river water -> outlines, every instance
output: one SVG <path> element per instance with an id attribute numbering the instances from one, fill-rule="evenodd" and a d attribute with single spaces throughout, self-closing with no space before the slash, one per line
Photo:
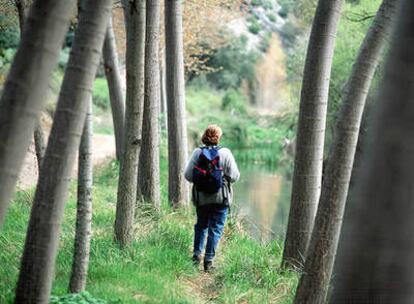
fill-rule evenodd
<path id="1" fill-rule="evenodd" d="M 277 168 L 272 168 L 261 166 L 248 166 L 247 164 L 241 163 L 239 167 L 241 174 L 239 182 L 234 185 L 234 203 L 232 207 L 232 212 L 236 214 L 243 222 L 252 236 L 256 239 L 262 241 L 266 241 L 277 238 L 283 238 L 286 230 L 289 210 L 290 201 L 291 181 L 286 178 L 285 174 L 279 173 Z"/>

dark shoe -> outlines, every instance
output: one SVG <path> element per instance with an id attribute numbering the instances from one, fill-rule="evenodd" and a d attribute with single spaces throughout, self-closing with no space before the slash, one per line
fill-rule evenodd
<path id="1" fill-rule="evenodd" d="M 193 255 L 192 260 L 194 265 L 197 266 L 200 264 L 201 260 L 199 256 Z"/>
<path id="2" fill-rule="evenodd" d="M 204 261 L 204 271 L 207 272 L 212 272 L 214 269 L 212 261 Z"/>

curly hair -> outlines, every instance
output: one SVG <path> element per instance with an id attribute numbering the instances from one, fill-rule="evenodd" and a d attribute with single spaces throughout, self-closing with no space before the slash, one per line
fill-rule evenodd
<path id="1" fill-rule="evenodd" d="M 218 145 L 220 141 L 220 139 L 222 135 L 222 130 L 219 126 L 215 125 L 209 125 L 204 132 L 201 139 L 202 143 L 206 145 Z"/>

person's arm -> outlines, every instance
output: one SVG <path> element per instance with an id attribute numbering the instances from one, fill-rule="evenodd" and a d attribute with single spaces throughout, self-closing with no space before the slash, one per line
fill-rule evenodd
<path id="1" fill-rule="evenodd" d="M 190 182 L 193 182 L 193 169 L 197 162 L 197 161 L 199 154 L 199 149 L 195 149 L 192 154 L 186 165 L 185 169 L 184 174 L 185 179 Z"/>
<path id="2" fill-rule="evenodd" d="M 240 173 L 237 164 L 233 155 L 230 150 L 226 150 L 228 151 L 225 163 L 225 175 L 229 182 L 230 181 L 232 183 L 237 182 L 240 177 Z"/>

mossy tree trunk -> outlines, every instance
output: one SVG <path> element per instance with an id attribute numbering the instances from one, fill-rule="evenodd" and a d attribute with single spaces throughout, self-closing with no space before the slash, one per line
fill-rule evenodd
<path id="1" fill-rule="evenodd" d="M 189 199 L 189 189 L 188 184 L 184 178 L 184 170 L 187 158 L 187 130 L 186 121 L 185 98 L 184 64 L 183 55 L 183 47 L 182 6 L 181 0 L 165 0 L 165 33 L 166 74 L 167 103 L 168 109 L 168 162 L 169 166 L 168 193 L 169 200 L 175 207 L 188 205 Z"/>
<path id="2" fill-rule="evenodd" d="M 60 232 L 61 223 L 73 166 L 83 128 L 94 79 L 99 62 L 108 21 L 112 8 L 112 0 L 87 0 L 83 2 L 78 25 L 62 85 L 49 141 L 36 190 L 27 233 L 16 292 L 15 303 L 48 303 L 49 299 Z M 54 7 L 56 3 L 50 5 Z"/>
<path id="3" fill-rule="evenodd" d="M 143 105 L 144 105 L 144 68 L 145 46 L 145 27 L 146 5 L 145 0 L 136 0 L 132 1 L 124 1 L 127 30 L 126 71 L 127 77 L 126 106 L 125 131 L 125 141 L 124 154 L 121 161 L 120 174 L 118 186 L 116 215 L 115 226 L 115 240 L 123 247 L 129 244 L 132 240 L 133 236 L 134 214 L 136 205 L 137 191 L 137 183 L 138 161 L 141 145 Z"/>
<path id="4" fill-rule="evenodd" d="M 51 73 L 56 64 L 71 15 L 75 7 L 75 0 L 62 1 L 44 0 L 34 3 L 28 15 L 19 46 L 5 84 L 0 101 L 0 155 L 0 226 L 2 225 L 24 158 L 31 140 L 34 128 L 43 104 L 45 100 Z"/>
<path id="5" fill-rule="evenodd" d="M 331 153 L 326 166 L 324 182 L 322 187 L 321 196 L 303 273 L 300 279 L 296 293 L 294 303 L 325 303 L 328 288 L 336 253 L 343 215 L 346 200 L 351 176 L 361 120 L 366 100 L 373 76 L 380 60 L 390 31 L 398 0 L 384 0 L 362 44 L 352 70 L 344 96 L 340 114 L 337 123 Z"/>
<path id="6" fill-rule="evenodd" d="M 369 131 L 369 138 L 364 150 L 363 163 L 355 194 L 348 204 L 342 235 L 340 241 L 332 295 L 330 303 L 340 304 L 345 303 L 393 303 L 406 304 L 413 303 L 414 267 L 412 260 L 414 253 L 414 239 L 412 235 L 414 228 L 414 170 L 414 141 L 412 136 L 414 131 L 414 2 L 410 0 L 401 0 L 396 21 L 396 27 L 390 44 L 391 48 L 386 62 L 384 75 L 378 96 L 377 106 L 372 127 Z"/>
<path id="7" fill-rule="evenodd" d="M 302 267 L 313 226 L 314 219 L 320 194 L 322 175 L 322 171 L 327 105 L 331 70 L 337 28 L 341 12 L 342 0 L 319 0 L 308 46 L 302 86 L 295 158 L 291 203 L 282 262 L 282 266 Z"/>
<path id="8" fill-rule="evenodd" d="M 145 55 L 145 95 L 142 134 L 142 148 L 140 153 L 138 179 L 138 194 L 141 199 L 152 204 L 157 211 L 160 207 L 160 180 L 159 157 L 159 121 L 160 87 L 159 60 L 160 21 L 160 10 L 161 6 L 159 0 L 147 0 L 146 5 L 146 24 Z"/>

